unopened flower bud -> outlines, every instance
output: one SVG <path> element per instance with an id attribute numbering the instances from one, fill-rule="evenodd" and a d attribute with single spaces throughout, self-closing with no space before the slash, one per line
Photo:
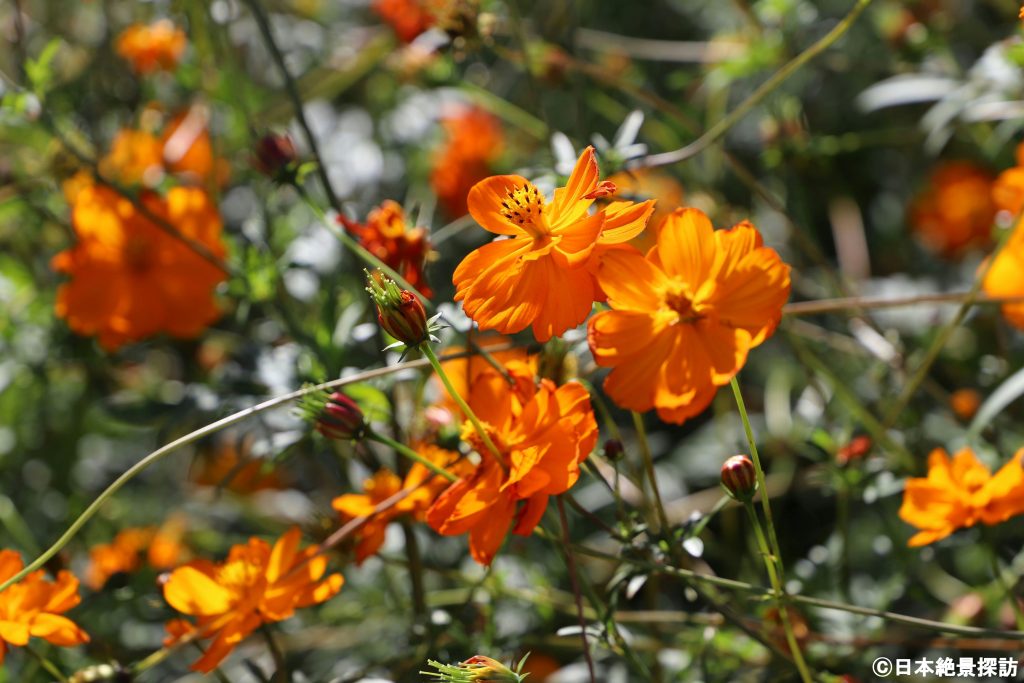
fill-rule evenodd
<path id="1" fill-rule="evenodd" d="M 603 451 L 604 457 L 611 462 L 616 462 L 621 458 L 624 452 L 624 448 L 622 443 L 619 439 L 611 438 L 604 442 Z"/>
<path id="2" fill-rule="evenodd" d="M 388 334 L 409 347 L 416 347 L 429 339 L 430 334 L 425 308 L 416 295 L 407 290 L 400 289 L 394 281 L 378 272 L 368 278 L 368 291 L 377 308 L 379 324 Z"/>
<path id="3" fill-rule="evenodd" d="M 428 664 L 437 670 L 437 673 L 429 672 L 422 672 L 441 682 L 452 683 L 474 682 L 485 683 L 522 683 L 528 675 L 521 673 L 523 661 L 516 667 L 519 671 L 513 670 L 493 658 L 481 655 L 476 655 L 456 665 L 448 665 L 429 659 Z"/>
<path id="4" fill-rule="evenodd" d="M 755 468 L 750 458 L 745 455 L 736 455 L 727 459 L 721 469 L 721 484 L 735 500 L 748 501 L 752 498 L 757 489 L 757 481 Z"/>
<path id="5" fill-rule="evenodd" d="M 257 142 L 253 162 L 255 168 L 271 178 L 280 178 L 284 175 L 293 171 L 293 166 L 298 157 L 296 149 L 292 140 L 287 134 L 268 133 Z"/>
<path id="6" fill-rule="evenodd" d="M 316 429 L 325 437 L 337 440 L 345 440 L 358 439 L 362 437 L 366 427 L 363 412 L 351 398 L 340 392 L 336 392 L 327 397 L 316 417 Z"/>

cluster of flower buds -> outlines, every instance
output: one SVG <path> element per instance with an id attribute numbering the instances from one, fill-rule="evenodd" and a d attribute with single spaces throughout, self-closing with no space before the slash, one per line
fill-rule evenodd
<path id="1" fill-rule="evenodd" d="M 371 274 L 367 271 L 367 290 L 377 309 L 378 321 L 382 329 L 407 348 L 414 348 L 428 341 L 438 341 L 432 334 L 437 316 L 428 321 L 425 308 L 416 294 L 399 287 L 396 282 L 378 271 Z"/>
<path id="2" fill-rule="evenodd" d="M 730 496 L 739 501 L 746 502 L 751 501 L 758 488 L 755 466 L 747 455 L 734 455 L 726 460 L 721 469 L 721 484 Z"/>

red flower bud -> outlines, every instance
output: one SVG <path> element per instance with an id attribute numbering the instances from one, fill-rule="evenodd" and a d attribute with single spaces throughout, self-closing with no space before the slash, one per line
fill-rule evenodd
<path id="1" fill-rule="evenodd" d="M 852 461 L 861 459 L 869 453 L 872 447 L 872 440 L 867 436 L 862 435 L 853 438 L 847 445 L 842 447 L 837 450 L 836 457 L 838 464 L 844 465 Z"/>
<path id="2" fill-rule="evenodd" d="M 257 142 L 253 162 L 254 167 L 262 173 L 274 179 L 289 171 L 289 168 L 298 158 L 294 144 L 288 134 L 280 134 L 268 133 Z"/>
<path id="3" fill-rule="evenodd" d="M 395 282 L 378 273 L 369 277 L 369 285 L 367 289 L 377 307 L 379 325 L 394 338 L 410 347 L 416 347 L 429 339 L 430 333 L 425 308 L 420 300 L 411 291 L 399 289 Z"/>
<path id="4" fill-rule="evenodd" d="M 621 458 L 624 452 L 624 447 L 620 440 L 613 438 L 609 438 L 604 444 L 603 449 L 604 457 L 611 462 L 616 462 Z"/>
<path id="5" fill-rule="evenodd" d="M 752 461 L 745 455 L 735 455 L 726 460 L 721 469 L 721 483 L 731 497 L 741 501 L 746 501 L 752 498 L 757 489 L 757 481 L 755 468 Z"/>
<path id="6" fill-rule="evenodd" d="M 340 392 L 335 392 L 327 398 L 316 419 L 316 429 L 325 437 L 338 440 L 358 439 L 362 437 L 366 428 L 363 412 L 351 398 Z"/>

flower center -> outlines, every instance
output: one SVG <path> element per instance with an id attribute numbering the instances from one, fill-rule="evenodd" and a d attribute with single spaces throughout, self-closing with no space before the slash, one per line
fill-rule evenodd
<path id="1" fill-rule="evenodd" d="M 523 186 L 509 190 L 501 204 L 501 213 L 507 220 L 523 229 L 536 239 L 546 236 L 548 232 L 547 222 L 544 216 L 545 200 L 537 188 L 531 183 L 527 182 Z"/>
<path id="2" fill-rule="evenodd" d="M 970 470 L 964 478 L 963 483 L 969 494 L 973 494 L 976 493 L 984 487 L 989 478 L 985 473 L 979 470 Z"/>
<path id="3" fill-rule="evenodd" d="M 138 235 L 135 235 L 128 238 L 124 246 L 124 258 L 125 262 L 130 269 L 137 272 L 141 272 L 149 269 L 153 261 L 153 250 L 150 241 Z"/>
<path id="4" fill-rule="evenodd" d="M 696 321 L 703 317 L 695 308 L 693 300 L 685 290 L 667 291 L 665 298 L 665 305 L 670 309 L 677 314 L 678 318 L 677 322 L 684 323 L 691 323 Z"/>

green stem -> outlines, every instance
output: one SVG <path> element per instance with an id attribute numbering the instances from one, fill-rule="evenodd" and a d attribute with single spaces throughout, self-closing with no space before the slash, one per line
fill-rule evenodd
<path id="1" fill-rule="evenodd" d="M 309 209 L 313 212 L 325 227 L 348 249 L 367 265 L 380 270 L 402 287 L 416 295 L 428 310 L 433 310 L 433 303 L 420 292 L 399 273 L 365 248 L 346 231 L 338 226 L 336 222 L 329 219 L 322 209 L 311 199 L 303 189 L 295 186 Z"/>
<path id="2" fill-rule="evenodd" d="M 393 449 L 401 455 L 418 463 L 430 470 L 435 474 L 444 478 L 450 482 L 454 482 L 458 481 L 458 477 L 425 458 L 410 448 L 401 443 L 382 434 L 371 431 L 367 434 L 366 438 L 388 446 Z"/>
<path id="3" fill-rule="evenodd" d="M 989 545 L 991 567 L 995 580 L 1004 593 L 1013 610 L 1018 630 L 1024 631 L 1024 610 L 1021 606 L 1019 601 L 1014 594 L 1012 586 L 1007 582 L 1003 572 L 996 548 L 994 543 L 990 542 Z"/>
<path id="4" fill-rule="evenodd" d="M 653 462 L 652 454 L 643 421 L 643 416 L 636 411 L 632 411 L 633 420 L 639 443 L 646 474 L 652 490 L 657 514 L 662 534 L 668 534 L 670 526 L 660 493 Z"/>
<path id="5" fill-rule="evenodd" d="M 421 344 L 420 348 L 444 385 L 449 395 L 453 399 L 470 422 L 485 445 L 497 460 L 504 465 L 504 461 L 501 453 L 495 445 L 480 421 L 472 410 L 454 387 L 433 350 L 428 344 Z"/>
<path id="6" fill-rule="evenodd" d="M 276 640 L 270 626 L 263 624 L 260 629 L 270 652 L 275 665 L 275 672 L 272 679 L 275 683 L 290 683 L 291 677 L 285 659 L 284 654 Z"/>
<path id="7" fill-rule="evenodd" d="M 809 683 L 813 680 L 795 637 L 785 604 L 785 593 L 782 581 L 784 570 L 772 515 L 765 477 L 757 449 L 755 439 L 738 382 L 734 376 L 730 382 L 751 452 L 751 458 L 754 464 L 767 533 L 767 539 L 755 512 L 752 501 L 746 501 L 745 506 L 750 514 L 761 552 L 765 557 L 765 563 L 775 595 L 780 616 L 793 659 L 803 681 Z"/>
<path id="8" fill-rule="evenodd" d="M 685 160 L 701 152 L 725 134 L 767 96 L 800 69 L 844 35 L 872 0 L 858 0 L 849 13 L 829 32 L 778 70 L 739 105 L 693 142 L 677 150 L 648 156 L 638 162 L 637 166 L 650 167 L 672 164 Z"/>
<path id="9" fill-rule="evenodd" d="M 32 657 L 36 659 L 41 666 L 52 676 L 62 683 L 68 683 L 68 678 L 62 673 L 58 667 L 41 653 L 31 646 L 26 644 L 25 649 Z"/>

